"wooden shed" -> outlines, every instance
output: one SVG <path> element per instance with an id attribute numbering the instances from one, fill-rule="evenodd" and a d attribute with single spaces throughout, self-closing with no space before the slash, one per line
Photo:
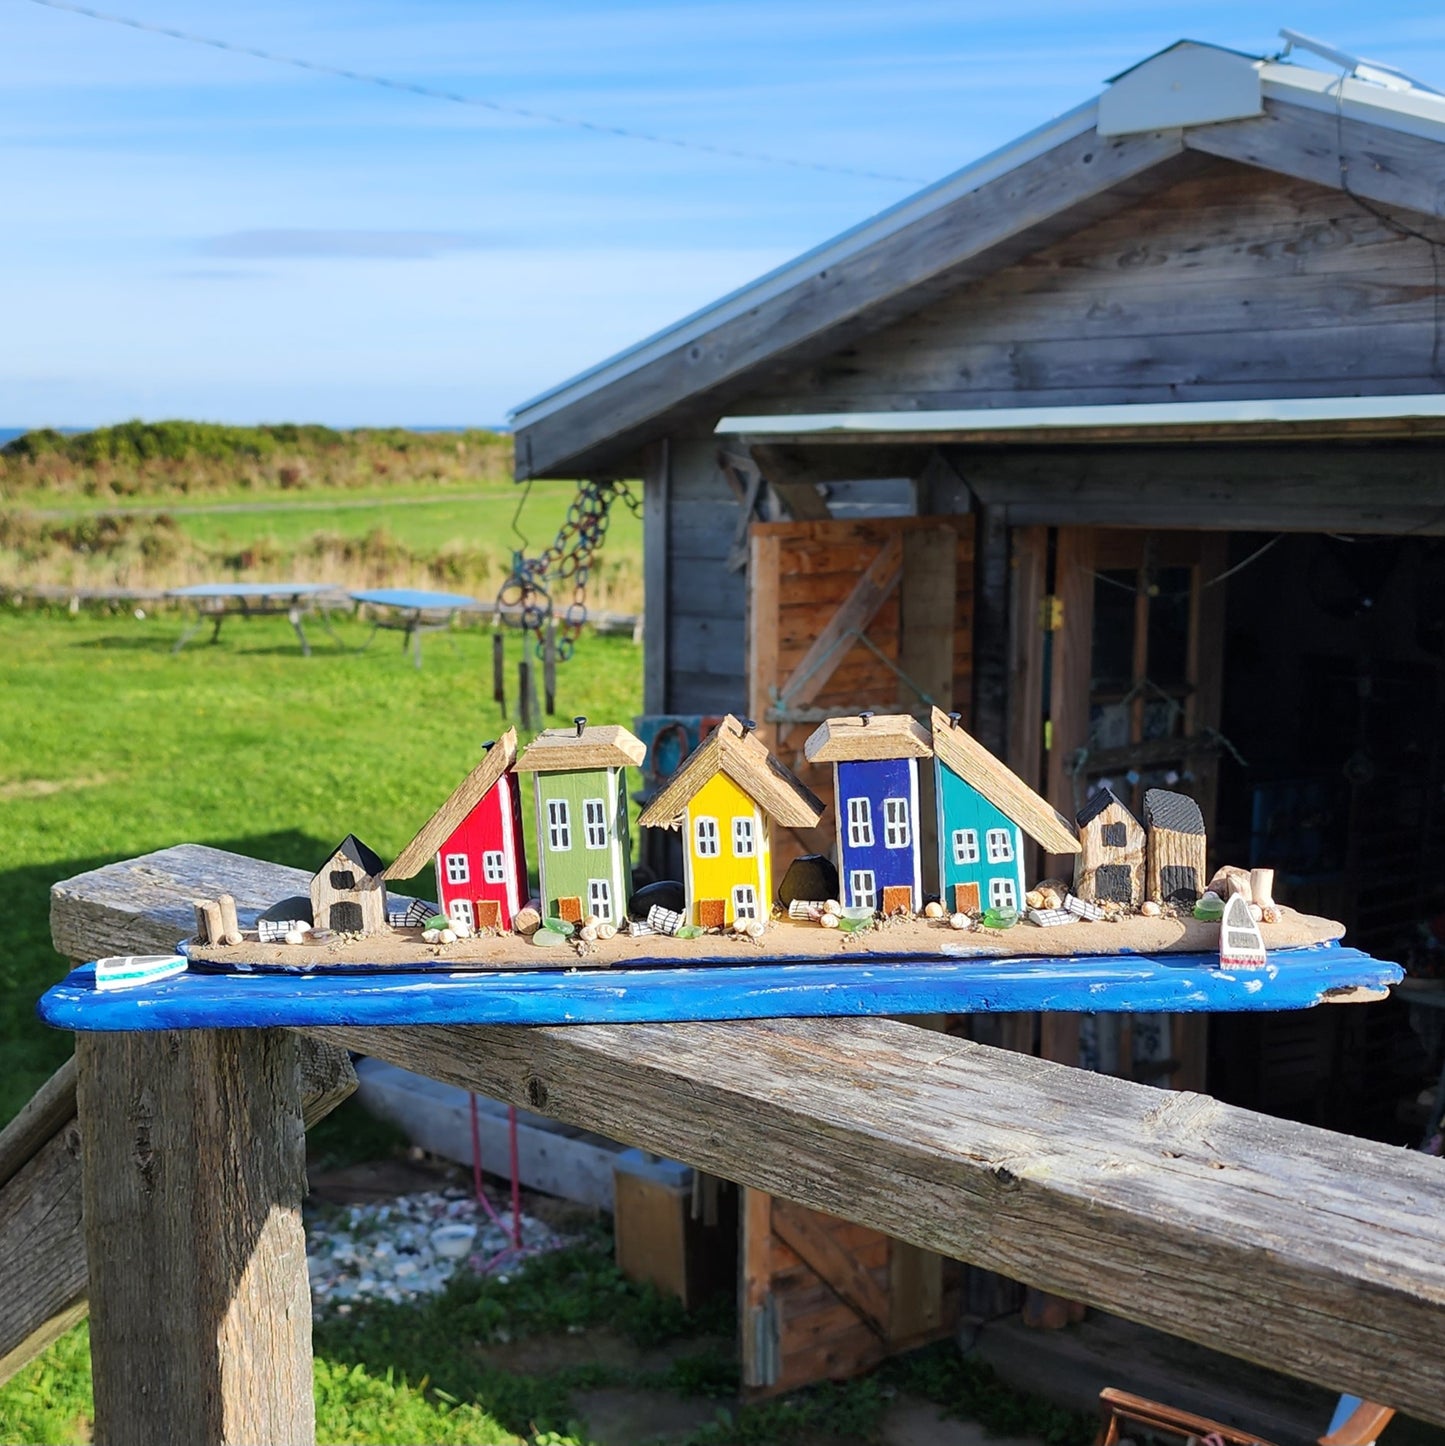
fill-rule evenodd
<path id="1" fill-rule="evenodd" d="M 1349 74 L 1182 41 L 1113 79 L 1099 96 L 520 408 L 514 415 L 518 477 L 643 477 L 647 592 L 645 710 L 656 715 L 748 714 L 774 752 L 825 800 L 832 781 L 801 754 L 816 721 L 832 712 L 949 712 L 1062 813 L 1073 817 L 1100 784 L 1138 815 L 1149 787 L 1192 795 L 1206 822 L 1211 862 L 1275 866 L 1280 900 L 1343 916 L 1362 945 L 1383 952 L 1445 904 L 1445 756 L 1437 737 L 1445 659 L 1445 368 L 1445 96 L 1372 68 Z M 1154 1072 L 1119 1043 L 1114 1068 L 1342 1128 L 1379 1129 L 1389 1113 L 1391 1006 L 1217 1024 L 1210 1042 L 1201 1016 L 1167 1021 Z M 1079 1058 L 1078 1021 L 1043 1020 L 1016 1041 L 1064 1060 Z M 820 826 L 774 848 L 826 852 L 837 827 L 831 807 Z"/>

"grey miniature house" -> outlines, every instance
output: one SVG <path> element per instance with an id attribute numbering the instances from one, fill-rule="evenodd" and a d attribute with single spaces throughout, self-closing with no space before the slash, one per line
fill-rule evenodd
<path id="1" fill-rule="evenodd" d="M 1147 832 L 1147 894 L 1151 900 L 1192 903 L 1203 892 L 1207 878 L 1205 825 L 1199 804 L 1187 795 L 1160 789 L 1149 789 L 1144 796 L 1145 825 Z"/>

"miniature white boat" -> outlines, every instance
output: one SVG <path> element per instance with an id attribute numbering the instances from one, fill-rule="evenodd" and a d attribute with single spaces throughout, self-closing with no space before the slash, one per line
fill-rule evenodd
<path id="1" fill-rule="evenodd" d="M 1240 894 L 1234 894 L 1227 900 L 1220 930 L 1220 967 L 1227 969 L 1247 969 L 1263 967 L 1266 962 L 1266 952 L 1260 930 L 1251 913 L 1248 901 Z"/>
<path id="2" fill-rule="evenodd" d="M 95 964 L 95 988 L 102 991 L 121 989 L 152 983 L 184 972 L 188 967 L 186 958 L 179 954 L 142 956 L 114 956 L 97 960 Z"/>

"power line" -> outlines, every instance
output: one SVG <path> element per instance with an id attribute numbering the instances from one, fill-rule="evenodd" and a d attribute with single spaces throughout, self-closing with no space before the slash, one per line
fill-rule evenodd
<path id="1" fill-rule="evenodd" d="M 715 156 L 819 172 L 914 185 L 926 184 L 917 178 L 733 148 L 610 125 L 408 82 L 265 50 L 93 9 L 67 0 L 29 0 L 35 4 L 136 30 L 319 74 L 555 125 L 612 137 L 710 154 Z"/>

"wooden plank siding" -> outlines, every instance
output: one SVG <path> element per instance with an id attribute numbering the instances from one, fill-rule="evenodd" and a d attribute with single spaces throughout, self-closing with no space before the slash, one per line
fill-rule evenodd
<path id="1" fill-rule="evenodd" d="M 1185 179 L 1011 265 L 734 404 L 735 414 L 1101 404 L 1213 399 L 1223 397 L 1382 394 L 1443 389 L 1445 378 L 1437 369 L 1433 273 L 1428 245 L 1401 233 L 1337 190 L 1217 160 L 1200 175 Z M 1432 233 L 1432 218 L 1401 211 L 1399 222 Z"/>

